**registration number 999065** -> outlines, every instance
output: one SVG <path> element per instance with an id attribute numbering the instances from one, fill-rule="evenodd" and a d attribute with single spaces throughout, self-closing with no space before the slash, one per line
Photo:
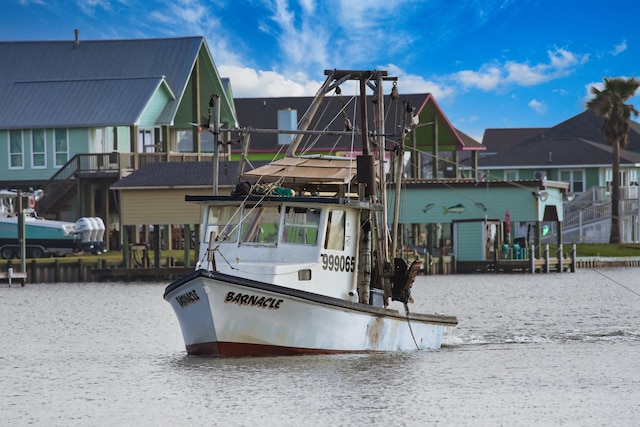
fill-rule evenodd
<path id="1" fill-rule="evenodd" d="M 355 271 L 356 265 L 355 256 L 334 255 L 328 254 L 321 254 L 322 262 L 322 266 L 324 270 L 336 271 L 343 271 L 350 272 Z"/>

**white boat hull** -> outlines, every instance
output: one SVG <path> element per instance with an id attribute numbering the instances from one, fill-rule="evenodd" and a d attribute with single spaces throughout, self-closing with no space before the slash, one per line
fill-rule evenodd
<path id="1" fill-rule="evenodd" d="M 250 280 L 210 271 L 200 270 L 169 285 L 164 297 L 172 306 L 178 318 L 188 354 L 202 355 L 247 356 L 308 354 L 436 349 L 440 347 L 444 328 L 458 324 L 455 317 L 439 315 L 406 314 L 393 310 L 361 304 Z"/>

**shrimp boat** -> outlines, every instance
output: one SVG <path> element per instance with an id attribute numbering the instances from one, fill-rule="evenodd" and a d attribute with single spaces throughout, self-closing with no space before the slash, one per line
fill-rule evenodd
<path id="1" fill-rule="evenodd" d="M 410 264 L 402 258 L 391 258 L 397 246 L 388 231 L 384 161 L 387 143 L 394 136 L 385 134 L 383 120 L 384 106 L 383 83 L 393 82 L 392 96 L 397 93 L 396 78 L 387 76 L 387 71 L 326 70 L 326 80 L 295 130 L 278 132 L 294 135 L 285 157 L 266 165 L 240 174 L 240 184 L 230 196 L 185 196 L 186 201 L 200 204 L 203 214 L 200 255 L 194 272 L 166 286 L 164 297 L 171 305 L 178 319 L 188 355 L 255 356 L 422 350 L 440 348 L 445 328 L 457 325 L 456 316 L 416 313 L 409 310 L 412 286 L 420 267 L 418 260 Z M 304 135 L 334 135 L 342 133 L 308 130 L 311 118 L 328 92 L 340 93 L 340 85 L 351 79 L 360 83 L 361 129 L 349 129 L 343 133 L 362 137 L 362 151 L 355 158 L 300 155 L 296 152 Z M 395 160 L 402 165 L 402 142 L 407 131 L 394 141 Z M 368 132 L 367 109 L 372 109 L 376 128 Z M 388 300 L 398 301 L 404 310 L 391 308 Z M 373 88 L 373 96 L 367 97 L 366 88 Z"/>

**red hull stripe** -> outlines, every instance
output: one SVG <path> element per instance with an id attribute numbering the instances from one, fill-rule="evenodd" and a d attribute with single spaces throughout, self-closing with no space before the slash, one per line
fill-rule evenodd
<path id="1" fill-rule="evenodd" d="M 212 355 L 230 357 L 272 356 L 310 355 L 317 354 L 361 353 L 368 352 L 372 352 L 363 350 L 359 351 L 351 351 L 324 349 L 317 349 L 266 345 L 228 342 L 209 342 L 190 345 L 186 346 L 187 353 L 191 355 Z"/>

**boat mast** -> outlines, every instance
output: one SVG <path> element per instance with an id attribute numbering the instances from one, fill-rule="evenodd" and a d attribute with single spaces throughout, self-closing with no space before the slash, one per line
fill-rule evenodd
<path id="1" fill-rule="evenodd" d="M 312 103 L 298 123 L 297 129 L 299 130 L 306 131 L 311 123 L 314 116 L 322 102 L 324 95 L 332 90 L 350 77 L 349 74 L 343 76 L 334 82 L 337 70 L 325 70 L 325 75 L 328 76 L 324 83 L 317 92 Z M 304 135 L 303 133 L 299 133 L 294 140 L 289 146 L 287 151 L 286 156 L 294 156 L 297 149 L 302 140 Z"/>
<path id="2" fill-rule="evenodd" d="M 407 132 L 406 118 L 412 111 L 411 106 L 407 100 L 402 121 L 402 131 L 399 143 L 394 148 L 394 165 L 395 179 L 394 208 L 392 231 L 392 246 L 391 253 L 394 258 L 396 256 L 399 239 L 399 216 L 401 188 L 403 172 L 404 158 L 404 142 Z"/>

